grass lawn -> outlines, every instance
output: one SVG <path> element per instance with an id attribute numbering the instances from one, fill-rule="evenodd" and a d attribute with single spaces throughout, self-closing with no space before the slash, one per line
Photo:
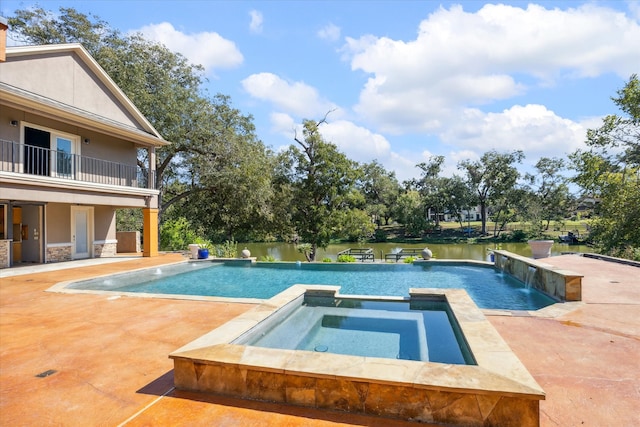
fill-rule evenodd
<path id="1" fill-rule="evenodd" d="M 493 238 L 494 223 L 487 221 L 487 230 L 488 236 L 480 236 L 481 225 L 481 221 L 472 221 L 470 222 L 464 222 L 462 228 L 458 222 L 440 222 L 440 228 L 426 233 L 422 238 L 416 237 L 405 236 L 404 228 L 398 225 L 381 227 L 387 232 L 389 240 L 410 241 L 415 240 L 419 241 L 424 240 L 442 240 L 459 239 L 468 237 L 479 238 Z M 550 222 L 549 229 L 542 232 L 547 238 L 556 239 L 561 235 L 565 235 L 569 232 L 574 233 L 578 238 L 583 239 L 588 235 L 588 220 L 568 220 L 563 222 Z M 527 232 L 530 227 L 529 224 L 521 222 L 513 222 L 506 225 L 504 230 L 500 232 L 501 237 L 505 233 L 520 230 Z"/>

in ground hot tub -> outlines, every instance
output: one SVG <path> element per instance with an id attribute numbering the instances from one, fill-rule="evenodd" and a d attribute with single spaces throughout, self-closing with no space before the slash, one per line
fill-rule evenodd
<path id="1" fill-rule="evenodd" d="M 345 297 L 338 294 L 339 287 L 296 285 L 169 355 L 174 361 L 174 380 L 177 389 L 212 393 L 244 398 L 442 424 L 539 426 L 539 400 L 544 399 L 543 391 L 464 291 L 455 289 L 412 289 L 408 300 L 397 298 Z M 435 361 L 431 354 L 445 339 L 441 327 L 430 324 L 425 313 L 434 312 L 433 304 L 447 307 L 438 314 L 445 317 L 462 361 Z M 345 344 L 353 347 L 372 347 L 374 352 L 361 354 L 361 348 L 356 351 L 328 351 Z M 325 338 L 325 332 L 339 333 L 325 342 L 311 342 L 313 337 Z M 293 325 L 283 327 L 283 332 L 269 336 L 289 319 L 293 319 Z M 418 340 L 408 346 L 403 340 Z M 317 314 L 304 313 L 307 307 Z M 379 341 L 372 344 L 365 336 Z M 345 336 L 354 332 L 359 337 Z M 430 328 L 437 335 L 429 336 Z M 405 349 L 408 357 L 402 358 Z"/>
<path id="2" fill-rule="evenodd" d="M 460 364 L 476 364 L 446 299 L 441 295 L 405 300 L 389 300 L 341 297 L 336 299 L 333 293 L 326 297 L 305 295 L 303 303 L 278 312 L 237 339 L 232 343 L 261 347 L 322 352 L 358 356 Z"/>

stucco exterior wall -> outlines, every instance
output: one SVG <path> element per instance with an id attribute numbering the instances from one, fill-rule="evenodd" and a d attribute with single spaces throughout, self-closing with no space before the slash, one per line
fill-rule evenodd
<path id="1" fill-rule="evenodd" d="M 104 241 L 102 240 L 110 241 L 116 239 L 116 208 L 109 206 L 105 206 L 97 205 L 94 210 L 94 218 L 95 230 L 94 239 L 97 241 Z"/>
<path id="2" fill-rule="evenodd" d="M 20 135 L 20 126 L 11 126 L 10 123 L 11 120 L 22 120 L 23 113 L 15 109 L 8 107 L 3 106 L 0 109 L 0 139 L 10 141 L 19 141 Z"/>
<path id="3" fill-rule="evenodd" d="M 72 105 L 78 108 L 140 129 L 139 125 L 126 110 L 122 109 L 101 81 L 100 82 L 81 59 L 75 54 L 52 52 L 47 55 L 24 55 L 13 57 L 8 57 L 3 66 L 3 81 L 11 85 L 46 97 L 67 105 Z"/>
<path id="4" fill-rule="evenodd" d="M 71 231 L 71 227 L 70 214 L 71 216 L 70 205 L 65 204 L 51 203 L 46 206 L 46 220 L 47 242 L 51 244 L 58 243 L 66 243 L 70 242 Z"/>

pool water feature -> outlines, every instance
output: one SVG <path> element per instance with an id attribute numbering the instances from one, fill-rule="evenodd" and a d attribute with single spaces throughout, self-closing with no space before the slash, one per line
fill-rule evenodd
<path id="1" fill-rule="evenodd" d="M 145 271 L 116 275 L 68 284 L 67 289 L 109 291 L 123 294 L 132 293 L 209 296 L 226 298 L 267 299 L 295 284 L 317 284 L 340 285 L 344 294 L 361 295 L 384 295 L 407 296 L 410 287 L 431 288 L 461 288 L 466 290 L 481 308 L 513 310 L 536 310 L 552 304 L 557 301 L 534 289 L 527 289 L 523 282 L 485 263 L 470 261 L 466 262 L 428 261 L 411 264 L 291 263 L 230 263 L 203 261 L 199 262 L 188 262 L 156 269 L 152 272 Z"/>
<path id="2" fill-rule="evenodd" d="M 304 303 L 290 312 L 284 311 L 238 339 L 233 343 L 262 347 L 325 352 L 350 355 L 461 364 L 476 364 L 447 303 L 439 300 L 391 301 L 346 298 L 338 299 L 332 298 L 306 297 Z"/>
<path id="3" fill-rule="evenodd" d="M 410 289 L 408 298 L 388 297 L 347 297 L 338 294 L 339 287 L 331 286 L 295 285 L 170 354 L 174 364 L 174 382 L 177 389 L 316 408 L 343 411 L 438 424 L 475 426 L 498 425 L 539 426 L 539 401 L 545 398 L 544 392 L 505 343 L 463 289 Z M 300 307 L 318 298 L 362 304 L 380 302 L 362 310 L 368 316 L 370 311 L 380 311 L 380 317 L 390 319 L 406 319 L 407 310 L 390 311 L 383 308 L 402 300 L 411 305 L 442 303 L 449 305 L 451 315 L 459 326 L 460 337 L 467 344 L 476 364 L 462 364 L 356 355 L 335 354 L 323 351 L 270 348 L 243 344 L 241 339 L 255 333 L 259 336 L 288 317 Z M 332 304 L 319 304 L 330 309 Z"/>

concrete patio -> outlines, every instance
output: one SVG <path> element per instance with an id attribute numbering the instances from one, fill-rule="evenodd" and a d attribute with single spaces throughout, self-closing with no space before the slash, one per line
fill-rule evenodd
<path id="1" fill-rule="evenodd" d="M 44 291 L 59 282 L 159 265 L 183 260 L 181 254 L 166 254 L 155 258 L 132 257 L 0 270 L 0 425 L 25 426 L 90 426 L 214 425 L 219 426 L 408 426 L 417 424 L 372 417 L 174 391 L 173 386 L 173 362 L 167 357 L 169 353 L 252 307 L 241 303 L 54 293 Z M 582 303 L 559 304 L 539 312 L 485 312 L 490 321 L 546 392 L 546 399 L 541 404 L 541 426 L 640 426 L 640 268 L 571 255 L 545 258 L 546 263 L 584 274 Z"/>

